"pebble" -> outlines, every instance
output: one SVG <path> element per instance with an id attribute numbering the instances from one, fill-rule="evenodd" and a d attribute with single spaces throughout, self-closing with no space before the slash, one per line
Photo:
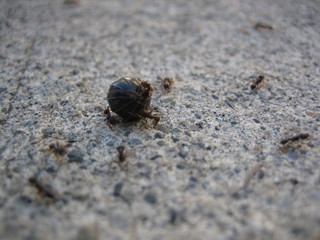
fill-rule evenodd
<path id="1" fill-rule="evenodd" d="M 134 138 L 130 140 L 129 140 L 128 144 L 131 146 L 135 146 L 140 145 L 143 143 L 140 139 Z"/>
<path id="2" fill-rule="evenodd" d="M 144 197 L 144 200 L 148 203 L 152 205 L 155 205 L 157 203 L 157 199 L 155 195 L 156 194 L 151 193 L 147 193 Z"/>
<path id="3" fill-rule="evenodd" d="M 118 183 L 114 186 L 113 194 L 115 197 L 119 197 L 121 195 L 121 191 L 123 186 L 123 183 L 120 182 Z"/>
<path id="4" fill-rule="evenodd" d="M 67 154 L 68 158 L 69 158 L 69 162 L 71 163 L 75 162 L 73 163 L 82 163 L 84 161 L 83 157 L 83 153 L 79 150 L 77 149 L 75 149 L 73 150 Z"/>

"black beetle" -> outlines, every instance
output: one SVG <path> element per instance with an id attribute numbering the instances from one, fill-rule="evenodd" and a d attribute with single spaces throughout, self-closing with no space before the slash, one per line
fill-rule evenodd
<path id="1" fill-rule="evenodd" d="M 158 114 L 152 114 L 152 110 L 150 107 L 150 102 L 153 91 L 153 89 L 149 83 L 144 81 L 139 80 L 134 78 L 123 77 L 116 81 L 110 86 L 109 91 L 107 96 L 109 107 L 105 111 L 109 120 L 110 114 L 109 106 L 112 111 L 116 113 L 126 121 L 135 121 L 139 120 L 143 118 L 147 118 L 154 119 L 155 123 L 159 123 L 160 117 Z"/>

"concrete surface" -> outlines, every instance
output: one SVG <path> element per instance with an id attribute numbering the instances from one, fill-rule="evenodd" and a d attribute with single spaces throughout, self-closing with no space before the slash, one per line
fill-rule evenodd
<path id="1" fill-rule="evenodd" d="M 87 1 L 29 0 L 1 0 L 0 5 L 0 97 L 1 101 L 0 126 L 0 239 L 80 239 L 84 240 L 109 239 L 115 240 L 126 239 L 219 239 L 320 239 L 320 137 L 319 132 L 320 110 L 320 2 L 316 0 L 295 1 L 258 0 L 195 0 L 191 1 L 175 0 L 152 1 L 148 0 Z M 150 81 L 155 90 L 152 106 L 162 117 L 159 125 L 154 127 L 151 121 L 144 120 L 137 123 L 121 123 L 111 128 L 106 124 L 103 112 L 107 105 L 106 94 L 111 83 L 122 76 L 137 77 Z M 171 77 L 175 79 L 172 92 L 166 94 L 161 90 L 158 77 Z M 309 133 L 311 137 L 281 146 L 279 140 L 295 136 L 300 133 Z M 124 163 L 119 164 L 116 146 L 125 145 L 128 158 Z M 252 82 L 259 75 L 265 75 L 265 82 L 256 90 L 249 89 Z"/>

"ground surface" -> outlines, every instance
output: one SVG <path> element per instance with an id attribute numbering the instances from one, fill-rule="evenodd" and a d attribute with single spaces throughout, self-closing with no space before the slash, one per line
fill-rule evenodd
<path id="1" fill-rule="evenodd" d="M 84 239 L 155 239 L 222 239 L 320 239 L 320 136 L 319 132 L 320 112 L 320 2 L 316 0 L 297 1 L 247 0 L 205 0 L 190 1 L 176 0 L 152 1 L 148 0 L 116 1 L 62 1 L 2 0 L 0 4 L 0 135 L 0 239 Z M 136 123 L 121 123 L 110 129 L 106 123 L 103 112 L 107 105 L 107 91 L 112 82 L 123 76 L 137 77 L 150 81 L 155 90 L 151 106 L 163 117 L 157 127 L 147 120 Z M 175 78 L 172 92 L 164 95 L 157 76 Z M 291 137 L 300 133 L 310 133 L 310 138 L 279 146 L 280 139 Z M 124 145 L 129 156 L 124 164 L 117 164 L 117 146 Z M 259 89 L 252 91 L 249 86 L 258 75 L 265 75 L 265 80 Z"/>

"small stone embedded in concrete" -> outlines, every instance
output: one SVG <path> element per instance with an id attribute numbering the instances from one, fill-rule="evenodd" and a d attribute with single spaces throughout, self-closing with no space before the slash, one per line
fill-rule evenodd
<path id="1" fill-rule="evenodd" d="M 296 185 L 300 182 L 295 178 L 290 178 L 289 181 L 292 185 Z"/>
<path id="2" fill-rule="evenodd" d="M 157 132 L 154 136 L 155 139 L 163 139 L 164 137 L 162 134 L 158 133 Z"/>
<path id="3" fill-rule="evenodd" d="M 82 163 L 84 161 L 83 154 L 80 150 L 76 149 L 73 150 L 67 154 L 70 163 Z"/>
<path id="4" fill-rule="evenodd" d="M 163 156 L 158 154 L 153 156 L 149 159 L 153 161 L 157 159 L 162 157 Z"/>
<path id="5" fill-rule="evenodd" d="M 143 142 L 139 139 L 134 138 L 134 139 L 129 140 L 128 144 L 131 146 L 135 146 L 143 144 L 141 143 Z"/>
<path id="6" fill-rule="evenodd" d="M 152 205 L 156 204 L 157 203 L 157 199 L 154 193 L 148 193 L 144 196 L 144 200 L 148 203 Z"/>
<path id="7" fill-rule="evenodd" d="M 183 159 L 187 157 L 188 153 L 188 152 L 184 150 L 180 150 L 182 151 L 179 151 L 178 155 L 182 158 L 183 158 Z"/>
<path id="8" fill-rule="evenodd" d="M 121 191 L 123 186 L 123 183 L 119 182 L 121 183 L 117 183 L 114 187 L 113 195 L 116 197 L 119 197 L 121 195 Z"/>

